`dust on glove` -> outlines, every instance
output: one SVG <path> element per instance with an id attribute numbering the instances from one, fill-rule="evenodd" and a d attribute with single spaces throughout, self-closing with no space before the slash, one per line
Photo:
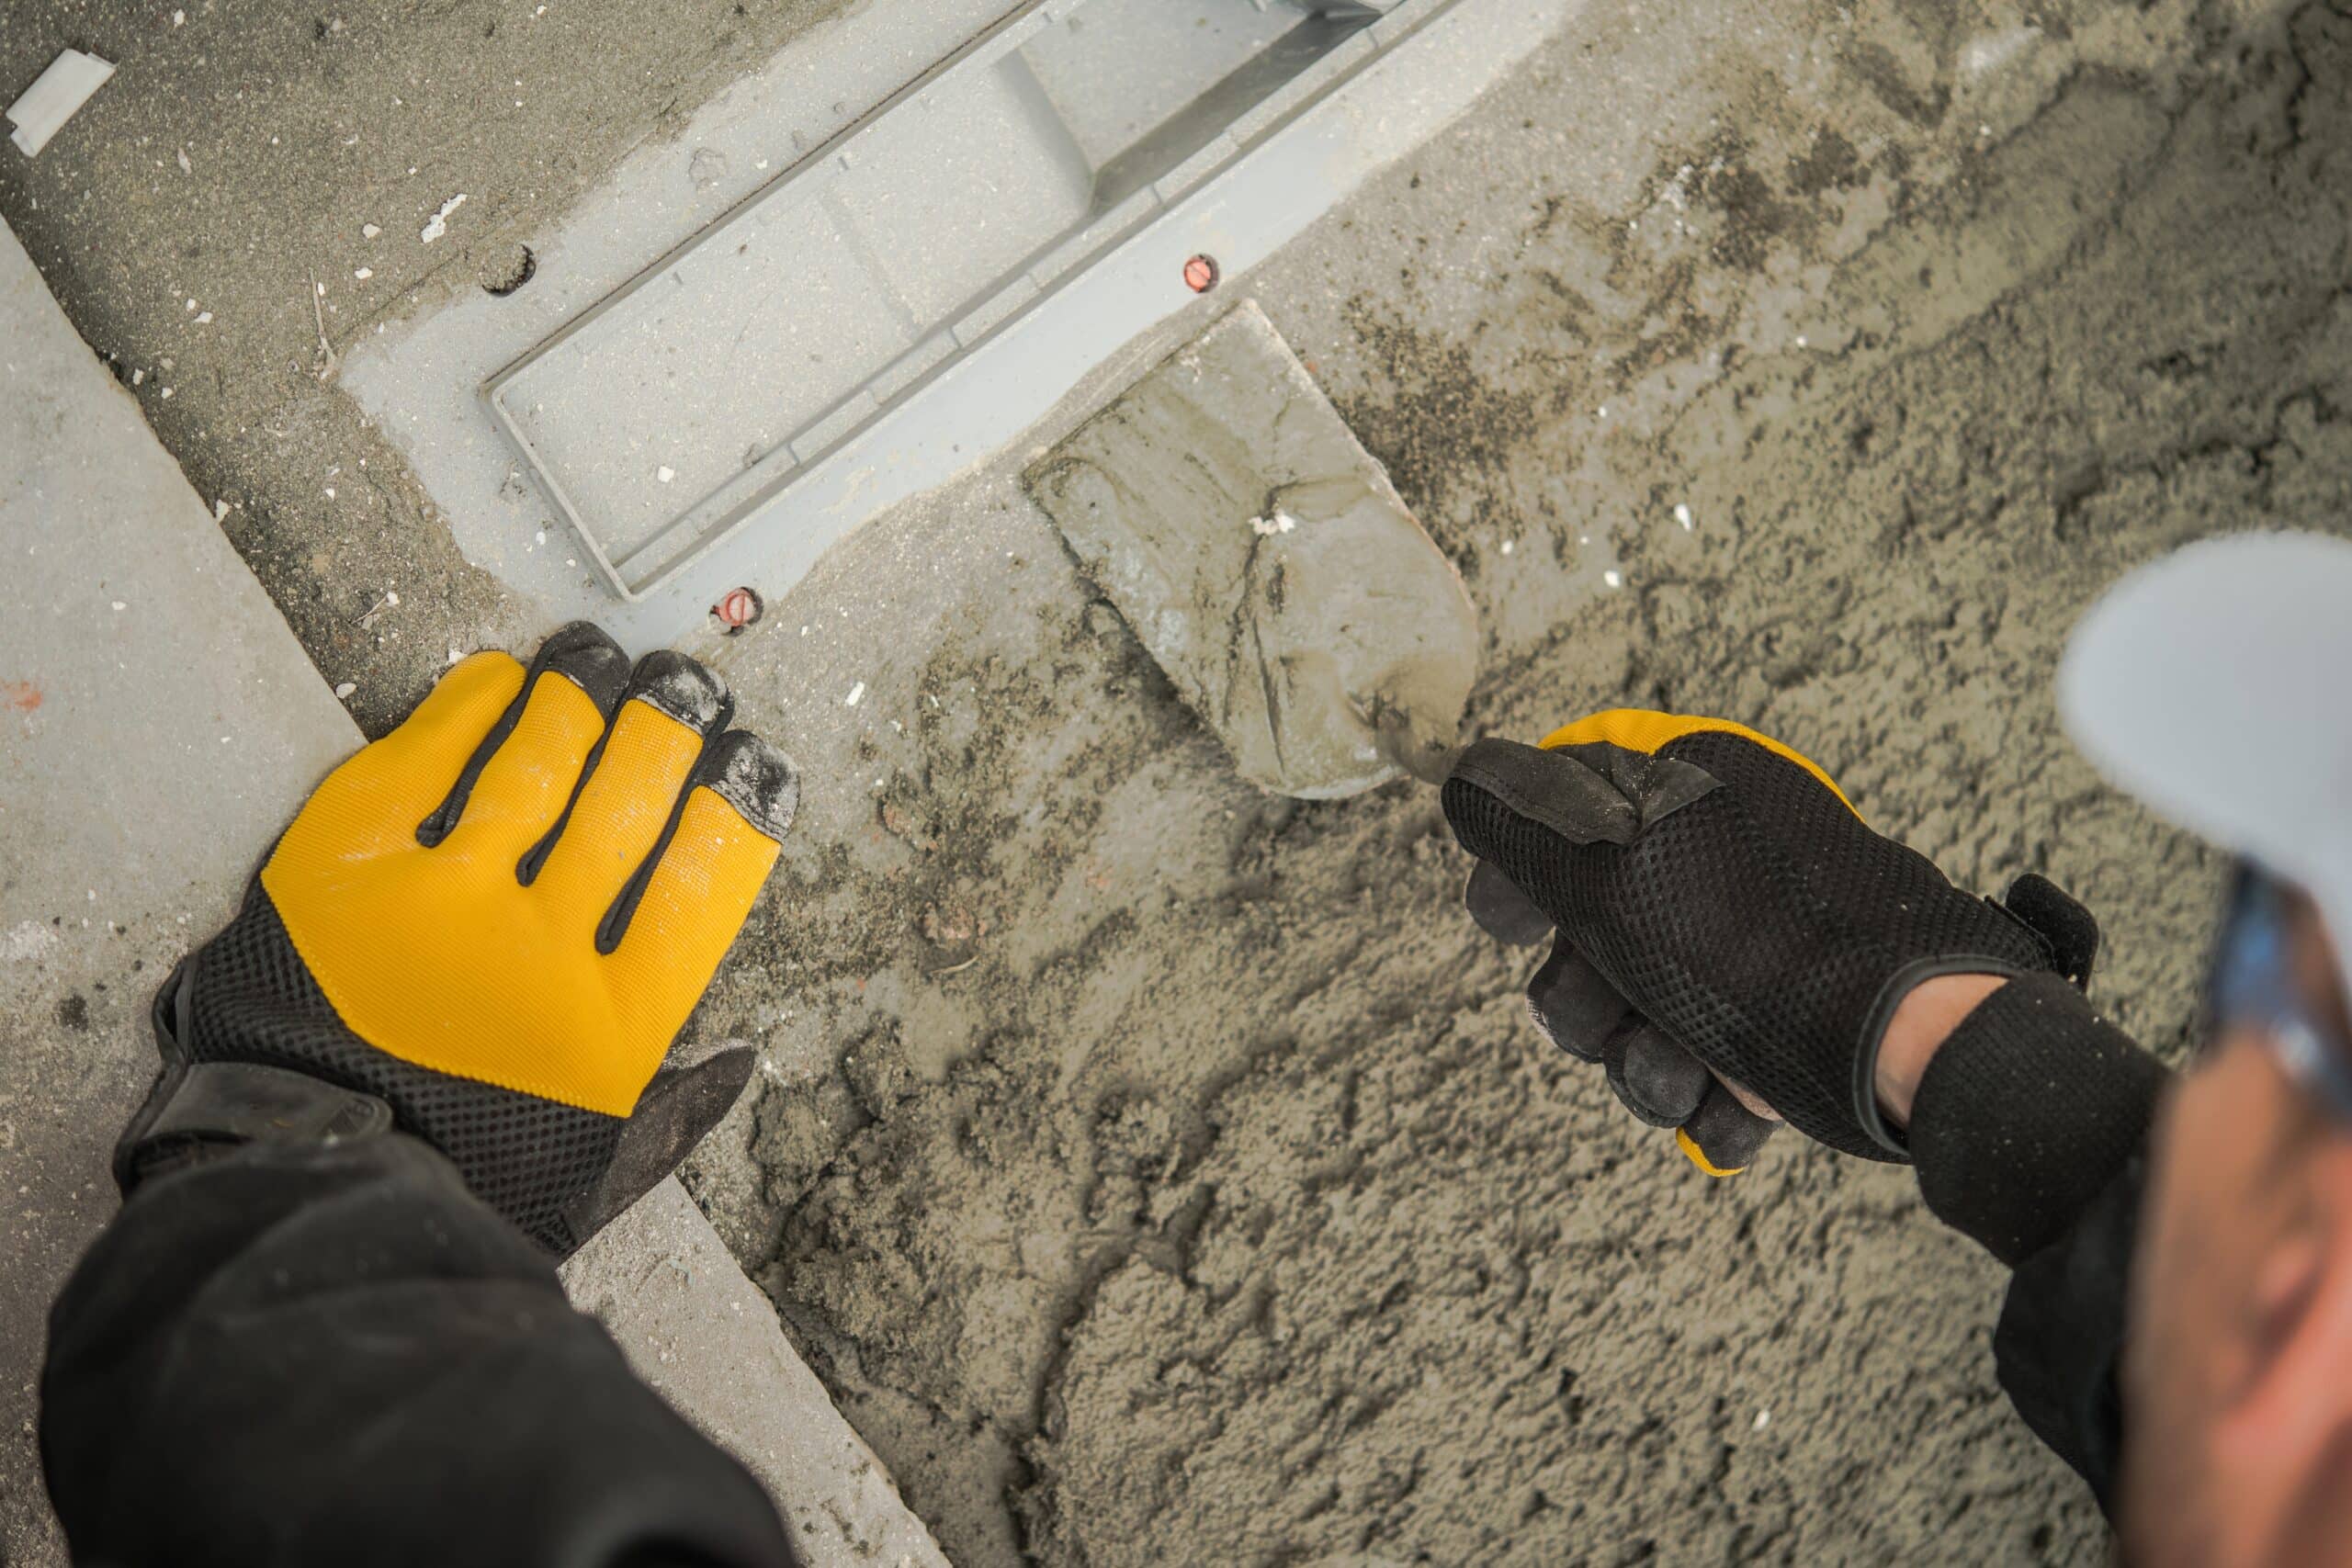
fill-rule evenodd
<path id="1" fill-rule="evenodd" d="M 1924 856 L 1868 829 L 1824 769 L 1781 743 L 1731 721 L 1620 708 L 1558 729 L 1538 748 L 1489 738 L 1466 750 L 1442 790 L 1443 809 L 1460 842 L 1480 860 L 1469 900 L 1487 929 L 1522 942 L 1555 932 L 1555 953 L 1530 987 L 1531 1011 L 1558 1043 L 1602 1064 L 1620 1097 L 1643 1119 L 1678 1129 L 1685 1153 L 1718 1175 L 1745 1166 L 1771 1127 L 1739 1104 L 1721 1080 L 1739 1083 L 1806 1134 L 1848 1153 L 1883 1160 L 1906 1158 L 1904 1136 L 1879 1113 L 1872 1080 L 1878 1044 L 1895 1006 L 1915 984 L 1941 973 L 2058 974 L 2086 983 L 2097 931 L 2081 908 L 2040 877 L 2021 878 L 2007 907 L 1958 891 Z"/>
<path id="2" fill-rule="evenodd" d="M 664 1068 L 664 1058 L 737 933 L 775 861 L 797 798 L 792 763 L 756 735 L 726 728 L 734 704 L 718 677 L 682 654 L 657 651 L 635 667 L 605 634 L 583 622 L 550 637 L 528 670 L 505 653 L 480 653 L 455 666 L 404 723 L 334 771 L 269 854 L 234 921 L 175 971 L 157 1006 L 166 1073 L 117 1153 L 124 1183 L 190 1148 L 294 1133 L 329 1138 L 368 1132 L 372 1111 L 449 1156 L 472 1191 L 552 1253 L 565 1256 L 672 1168 L 735 1100 L 752 1065 L 743 1046 Z"/>

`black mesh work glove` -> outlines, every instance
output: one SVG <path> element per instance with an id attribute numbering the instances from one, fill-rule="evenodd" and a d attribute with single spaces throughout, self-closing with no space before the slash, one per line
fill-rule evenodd
<path id="1" fill-rule="evenodd" d="M 2086 984 L 2098 932 L 2083 908 L 2040 877 L 2020 878 L 2005 906 L 1957 891 L 1926 858 L 1867 828 L 1824 771 L 1781 744 L 1728 721 L 1616 709 L 1558 730 L 1537 748 L 1490 738 L 1465 750 L 1442 793 L 1455 836 L 1479 861 L 1469 899 L 1483 926 L 1508 940 L 1536 941 L 1556 927 L 1555 952 L 1530 986 L 1531 1010 L 1548 1034 L 1575 1054 L 1602 1062 L 1618 1094 L 1645 1121 L 1678 1128 L 1684 1151 L 1715 1175 L 1743 1168 L 1772 1125 L 1744 1109 L 1718 1079 L 1739 1083 L 1803 1132 L 1846 1153 L 1881 1159 L 1906 1158 L 1905 1138 L 1880 1115 L 1872 1082 L 1878 1044 L 1895 1006 L 1915 984 L 1941 974 L 2057 972 Z"/>
<path id="2" fill-rule="evenodd" d="M 156 1002 L 164 1075 L 117 1147 L 116 1173 L 126 1192 L 154 1169 L 258 1139 L 336 1141 L 397 1126 L 452 1160 L 469 1190 L 555 1256 L 565 1256 L 671 1169 L 730 1105 L 749 1077 L 754 1054 L 738 1045 L 687 1061 L 664 1059 L 769 875 L 797 796 L 792 764 L 757 736 L 726 728 L 734 704 L 718 677 L 684 655 L 657 651 L 636 665 L 597 627 L 577 623 L 550 637 L 528 669 L 503 653 L 480 653 L 454 666 L 401 727 L 349 759 L 322 783 L 271 852 L 234 922 L 176 969 Z"/>

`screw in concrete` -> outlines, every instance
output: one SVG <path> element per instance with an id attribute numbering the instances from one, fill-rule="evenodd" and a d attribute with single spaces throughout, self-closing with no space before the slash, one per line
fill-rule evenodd
<path id="1" fill-rule="evenodd" d="M 1205 293 L 1216 286 L 1220 276 L 1218 265 L 1214 258 L 1204 254 L 1191 256 L 1184 265 L 1182 275 L 1187 287 L 1196 293 Z"/>
<path id="2" fill-rule="evenodd" d="M 740 586 L 729 591 L 711 609 L 711 614 L 720 624 L 728 636 L 734 636 L 758 621 L 763 613 L 764 606 L 761 596 L 749 586 Z"/>

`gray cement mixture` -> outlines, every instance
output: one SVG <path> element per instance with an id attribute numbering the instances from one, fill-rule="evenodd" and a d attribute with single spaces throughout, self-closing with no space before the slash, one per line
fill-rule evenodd
<path id="1" fill-rule="evenodd" d="M 684 1174 L 839 1401 L 957 1562 L 1393 1564 L 1763 1561 L 2098 1562 L 2103 1530 L 2080 1484 L 2026 1436 L 1992 1384 L 1987 1342 L 2000 1270 L 1923 1214 L 1905 1175 L 1779 1138 L 1747 1176 L 1711 1183 L 1522 1022 L 1521 960 L 1482 939 L 1455 903 L 1466 867 L 1422 784 L 1309 805 L 1248 788 L 1020 488 L 1021 451 L 861 531 L 717 656 L 757 725 L 803 762 L 807 800 L 782 867 L 695 1027 L 763 1046 L 761 1078 Z M 1730 716 L 1784 737 L 1835 770 L 1864 815 L 1979 888 L 2042 869 L 2102 914 L 2110 947 L 2093 996 L 2157 1050 L 2182 1051 L 2220 863 L 2103 788 L 2057 732 L 2048 682 L 2065 629 L 2106 581 L 2184 540 L 2250 526 L 2352 530 L 2352 6 L 2065 1 L 1780 5 L 1590 5 L 1547 51 L 1442 138 L 1232 289 L 1256 298 L 1466 581 L 1487 637 L 1467 728 L 1526 738 L 1593 707 L 1628 703 Z M 379 442 L 308 377 L 299 290 L 197 360 L 225 399 L 158 422 L 199 482 L 238 465 L 237 537 L 328 674 L 359 681 L 380 727 L 450 647 L 510 632 Z M 88 336 L 130 367 L 185 354 L 182 299 L 254 264 L 205 200 L 274 212 L 258 174 L 152 220 L 141 190 L 182 178 L 162 126 L 139 164 L 6 165 L 0 202 Z M 419 562 L 410 657 L 351 634 L 344 560 Z M 356 525 L 315 501 L 320 469 L 366 457 L 386 499 Z M 386 130 L 391 164 L 468 144 L 487 112 L 447 104 L 429 130 Z M 560 189 L 483 154 L 515 212 L 544 211 Z M 357 64 L 334 89 L 379 105 L 403 84 Z M 659 127 L 659 106 L 632 96 L 603 147 Z M 276 90 L 301 103 L 329 78 L 291 58 Z"/>

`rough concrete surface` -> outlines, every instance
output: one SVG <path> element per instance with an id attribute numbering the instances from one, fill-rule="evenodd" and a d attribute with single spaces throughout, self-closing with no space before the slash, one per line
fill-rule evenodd
<path id="1" fill-rule="evenodd" d="M 688 1185 L 956 1562 L 2098 1562 L 2103 1534 L 2084 1492 L 2009 1416 L 1989 1376 L 1996 1268 L 1925 1219 L 1904 1175 L 1779 1139 L 1750 1175 L 1711 1185 L 1521 1024 L 1518 968 L 1455 909 L 1464 863 L 1419 784 L 1321 805 L 1271 799 L 1243 784 L 1019 486 L 1014 450 L 855 536 L 718 655 L 744 705 L 805 766 L 802 826 L 699 1026 L 763 1043 L 765 1084 L 688 1166 Z M 2065 627 L 2107 580 L 2181 540 L 2252 525 L 2346 529 L 2352 515 L 2352 16 L 2336 1 L 1596 2 L 1458 126 L 1228 290 L 1256 298 L 1465 579 L 1487 634 L 1470 728 L 1521 736 L 1617 702 L 1725 714 L 1781 734 L 1834 767 L 1865 815 L 1977 887 L 2042 868 L 2106 917 L 2111 957 L 2093 993 L 2153 1045 L 2180 1049 L 2218 864 L 2100 786 L 2055 730 L 2047 683 Z M 250 457 L 236 537 L 282 594 L 334 581 L 345 532 L 427 564 L 420 581 L 469 583 L 432 520 L 400 505 L 345 526 L 311 497 L 320 462 L 397 462 L 341 412 L 274 434 L 165 418 L 164 436 L 195 466 L 301 444 L 302 465 Z M 93 339 L 148 367 L 186 330 L 154 305 L 178 289 L 129 172 L 68 163 L 72 176 L 0 173 L 0 210 L 43 202 L 39 256 Z M 292 617 L 318 658 L 405 702 L 424 671 L 306 609 Z M 241 387 L 304 351 L 297 296 L 212 362 Z M 390 163 L 469 143 L 476 110 L 445 101 L 432 118 L 373 120 Z M 186 209 L 178 244 L 244 243 L 205 204 L 268 205 L 243 173 Z M 433 644 L 486 635 L 465 589 L 434 590 L 411 636 Z M 284 94 L 326 94 L 321 66 L 289 57 Z"/>
<path id="2" fill-rule="evenodd" d="M 2098 1562 L 2104 1536 L 2081 1486 L 2029 1439 L 1992 1387 L 1987 1344 L 1998 1271 L 1925 1218 L 1902 1171 L 1857 1167 L 1783 1138 L 1750 1176 L 1713 1186 L 1521 1024 L 1517 962 L 1487 946 L 1453 908 L 1464 867 L 1427 793 L 1408 784 L 1326 807 L 1272 803 L 1238 784 L 1125 630 L 1084 593 L 1012 482 L 989 476 L 852 543 L 726 658 L 820 779 L 788 881 L 711 1011 L 767 1032 L 780 1082 L 695 1180 L 913 1504 L 960 1562 Z M 1259 298 L 1467 579 L 1491 637 L 1471 726 L 1523 736 L 1613 702 L 1724 713 L 1785 735 L 1836 767 L 1865 813 L 1979 887 L 2044 868 L 2104 913 L 2113 946 L 2096 994 L 2152 1044 L 2179 1048 L 2217 867 L 2101 788 L 2056 732 L 2047 682 L 2064 629 L 2102 582 L 2180 538 L 2256 525 L 2345 528 L 2352 387 L 2345 156 L 2352 21 L 2317 6 L 2240 37 L 2227 18 L 2165 8 L 1981 15 L 1871 11 L 1867 27 L 1601 8 L 1450 138 L 1243 286 Z M 1988 34 L 2008 51 L 1989 83 L 1963 63 Z M 857 624 L 887 584 L 892 630 Z"/>
<path id="3" fill-rule="evenodd" d="M 1080 563 L 1193 707 L 1226 744 L 1242 778 L 1277 794 L 1317 800 L 1357 795 L 1406 773 L 1442 783 L 1476 671 L 1478 627 L 1460 580 L 1254 302 L 1244 301 L 1030 467 L 1025 487 L 1054 519 Z"/>

